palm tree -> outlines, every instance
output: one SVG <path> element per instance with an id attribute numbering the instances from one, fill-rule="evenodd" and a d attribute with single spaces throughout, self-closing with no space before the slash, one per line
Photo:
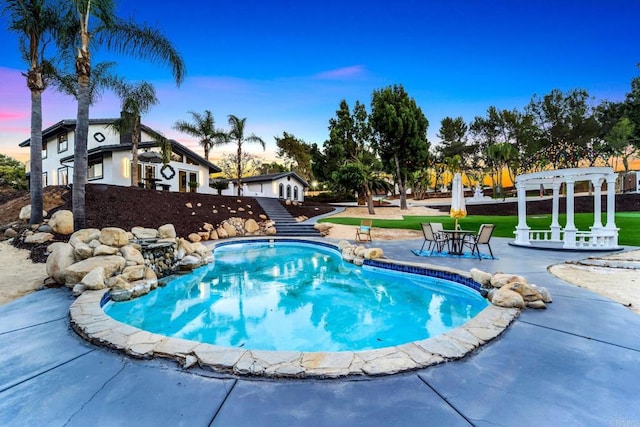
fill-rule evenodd
<path id="1" fill-rule="evenodd" d="M 127 53 L 139 58 L 165 63 L 170 66 L 177 86 L 182 82 L 185 72 L 185 67 L 181 57 L 166 37 L 157 30 L 146 26 L 140 26 L 132 22 L 124 21 L 115 16 L 115 3 L 111 0 L 72 0 L 69 15 L 71 20 L 67 30 L 67 48 L 75 48 L 75 65 L 78 82 L 78 104 L 75 140 L 74 167 L 72 201 L 75 229 L 84 228 L 86 223 L 85 202 L 85 187 L 87 180 L 87 145 L 89 122 L 89 91 L 91 76 L 90 43 L 92 39 L 108 49 L 112 49 L 119 53 Z M 89 18 L 94 18 L 96 24 L 92 31 L 88 28 L 93 21 Z"/>
<path id="2" fill-rule="evenodd" d="M 132 162 L 131 185 L 138 186 L 138 150 L 140 135 L 140 116 L 147 113 L 152 106 L 158 103 L 154 87 L 150 83 L 144 82 L 131 84 L 129 83 L 122 83 L 116 87 L 115 91 L 121 101 L 121 105 L 123 116 L 114 122 L 114 127 L 121 131 L 132 131 Z"/>
<path id="3" fill-rule="evenodd" d="M 241 196 L 242 158 L 242 146 L 245 142 L 252 143 L 257 143 L 261 145 L 264 151 L 265 147 L 265 142 L 259 137 L 253 134 L 245 137 L 245 130 L 246 118 L 241 119 L 233 115 L 228 115 L 228 122 L 231 128 L 227 135 L 228 135 L 230 141 L 234 141 L 237 145 L 237 153 L 236 157 L 237 165 L 237 172 L 236 176 L 237 192 L 238 196 Z"/>
<path id="4" fill-rule="evenodd" d="M 210 110 L 205 110 L 203 114 L 192 111 L 189 112 L 193 119 L 192 123 L 185 121 L 176 121 L 173 128 L 177 130 L 197 138 L 199 138 L 199 143 L 204 149 L 204 156 L 206 160 L 209 160 L 209 154 L 210 148 L 217 145 L 221 145 L 227 142 L 227 134 L 221 130 L 215 128 L 215 121 L 213 115 Z"/>
<path id="5" fill-rule="evenodd" d="M 46 73 L 51 67 L 51 63 L 45 59 L 45 50 L 58 25 L 57 12 L 43 0 L 8 0 L 4 9 L 10 16 L 10 24 L 9 29 L 19 34 L 20 50 L 29 65 L 26 77 L 26 82 L 31 94 L 31 124 L 30 147 L 30 194 L 31 210 L 30 223 L 35 224 L 43 221 L 42 168 L 42 94 L 47 86 Z"/>

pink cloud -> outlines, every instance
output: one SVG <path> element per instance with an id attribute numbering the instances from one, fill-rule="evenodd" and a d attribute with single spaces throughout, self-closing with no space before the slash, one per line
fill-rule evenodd
<path id="1" fill-rule="evenodd" d="M 325 79 L 329 80 L 340 79 L 345 79 L 358 76 L 364 74 L 366 70 L 364 66 L 360 65 L 355 65 L 353 66 L 345 67 L 327 71 L 316 74 L 314 77 L 318 79 Z"/>
<path id="2" fill-rule="evenodd" d="M 0 111 L 0 121 L 17 120 L 22 119 L 26 117 L 28 117 L 28 115 L 23 112 L 7 111 Z"/>

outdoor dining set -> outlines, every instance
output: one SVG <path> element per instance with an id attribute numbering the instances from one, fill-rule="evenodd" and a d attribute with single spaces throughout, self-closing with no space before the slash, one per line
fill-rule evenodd
<path id="1" fill-rule="evenodd" d="M 460 228 L 452 229 L 444 229 L 442 223 L 433 223 L 422 223 L 421 226 L 425 239 L 419 252 L 422 253 L 426 245 L 429 255 L 445 252 L 450 255 L 463 256 L 465 248 L 470 248 L 472 256 L 477 255 L 479 259 L 482 259 L 479 247 L 479 245 L 487 245 L 491 258 L 495 258 L 490 245 L 490 241 L 494 228 L 494 224 L 482 224 L 477 232 L 470 230 L 465 230 Z"/>

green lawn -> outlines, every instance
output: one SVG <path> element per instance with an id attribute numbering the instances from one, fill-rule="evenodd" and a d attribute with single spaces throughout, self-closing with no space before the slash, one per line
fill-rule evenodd
<path id="1" fill-rule="evenodd" d="M 494 237 L 514 237 L 514 233 L 518 220 L 517 216 L 489 216 L 473 215 L 460 220 L 459 223 L 463 229 L 477 230 L 481 224 L 486 223 L 495 224 Z M 640 246 L 640 212 L 624 212 L 615 214 L 616 226 L 620 229 L 619 236 L 619 244 L 627 246 Z M 424 222 L 442 222 L 445 229 L 452 229 L 454 225 L 454 220 L 448 216 L 405 216 L 403 220 L 374 219 L 373 226 L 380 228 L 392 228 L 420 230 L 420 224 Z M 549 229 L 551 222 L 551 214 L 545 215 L 535 215 L 527 217 L 527 225 L 533 229 Z M 574 223 L 579 230 L 588 230 L 593 223 L 593 213 L 575 214 Z M 360 218 L 337 217 L 322 219 L 318 222 L 326 222 L 349 225 L 360 225 Z M 558 219 L 561 225 L 565 225 L 565 215 L 561 214 Z M 606 213 L 601 216 L 602 224 L 606 224 Z"/>

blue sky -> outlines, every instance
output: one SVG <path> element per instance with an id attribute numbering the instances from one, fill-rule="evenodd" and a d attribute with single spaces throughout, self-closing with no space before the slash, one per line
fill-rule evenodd
<path id="1" fill-rule="evenodd" d="M 620 101 L 629 90 L 631 79 L 640 75 L 640 33 L 637 29 L 640 2 L 635 0 L 579 1 L 560 0 L 502 1 L 440 0 L 406 1 L 324 1 L 320 2 L 260 1 L 211 2 L 184 0 L 177 5 L 147 0 L 119 1 L 120 17 L 131 17 L 162 29 L 182 54 L 188 71 L 184 84 L 176 89 L 167 68 L 93 49 L 92 61 L 117 60 L 119 74 L 130 80 L 145 80 L 155 85 L 160 102 L 143 119 L 143 123 L 200 151 L 196 140 L 172 129 L 175 120 L 189 120 L 188 111 L 212 110 L 219 127 L 225 127 L 228 113 L 247 118 L 247 130 L 267 141 L 267 153 L 255 148 L 255 154 L 271 158 L 275 149 L 274 137 L 285 131 L 310 143 L 322 144 L 328 138 L 328 123 L 344 98 L 352 107 L 356 100 L 369 106 L 373 90 L 400 83 L 419 105 L 429 121 L 429 140 L 435 144 L 441 118 L 462 116 L 468 123 L 492 106 L 502 109 L 522 109 L 534 94 L 543 95 L 553 90 L 586 89 L 597 103 L 602 100 Z M 15 36 L 4 29 L 0 36 L 0 152 L 25 160 L 29 151 L 16 145 L 29 137 L 30 96 L 20 72 L 26 69 L 18 54 Z M 76 105 L 72 99 L 47 90 L 43 99 L 43 120 L 46 127 L 62 119 L 75 117 Z M 119 102 L 107 93 L 91 110 L 91 118 L 116 117 L 119 113 Z M 230 144 L 221 151 L 233 152 Z M 1 22 L 6 29 L 6 16 Z"/>

